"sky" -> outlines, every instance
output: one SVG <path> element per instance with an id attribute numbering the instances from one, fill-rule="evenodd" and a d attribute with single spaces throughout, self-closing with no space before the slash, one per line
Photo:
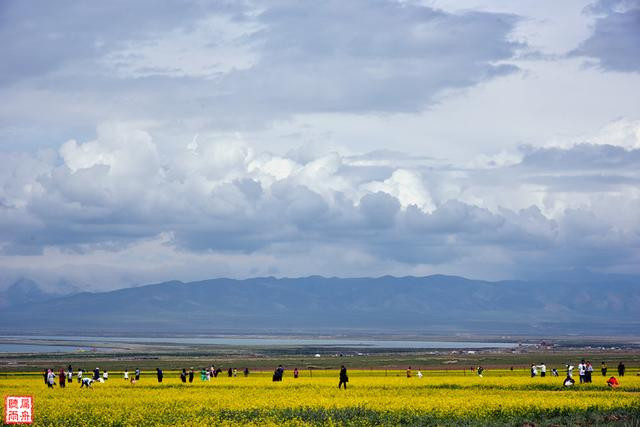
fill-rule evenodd
<path id="1" fill-rule="evenodd" d="M 606 273 L 640 274 L 640 0 L 532 1 L 489 0 L 211 1 L 4 1 L 0 8 L 0 287 L 25 276 L 51 287 L 72 284 L 85 290 L 101 290 L 175 279 L 186 281 L 218 277 L 358 276 L 451 274 L 480 279 L 525 279 L 541 272 L 588 270 Z"/>

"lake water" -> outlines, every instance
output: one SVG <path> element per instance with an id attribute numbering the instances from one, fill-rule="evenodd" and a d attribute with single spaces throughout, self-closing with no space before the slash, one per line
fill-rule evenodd
<path id="1" fill-rule="evenodd" d="M 91 349 L 88 347 L 82 347 L 62 345 L 53 345 L 31 344 L 0 343 L 0 353 L 54 353 L 71 352 L 83 350 L 85 351 Z"/>
<path id="2" fill-rule="evenodd" d="M 182 346 L 187 345 L 201 345 L 239 347 L 343 347 L 362 349 L 473 349 L 500 348 L 510 348 L 517 347 L 518 343 L 490 342 L 439 341 L 403 340 L 385 340 L 338 338 L 308 338 L 248 337 L 107 337 L 85 336 L 0 336 L 1 341 L 11 341 L 11 343 L 0 343 L 0 352 L 54 352 L 73 351 L 77 350 L 78 346 L 64 346 L 65 342 L 86 343 L 89 348 L 91 344 L 110 343 Z M 52 344 L 42 343 L 41 340 L 47 340 Z M 20 344 L 15 342 L 26 342 Z"/>

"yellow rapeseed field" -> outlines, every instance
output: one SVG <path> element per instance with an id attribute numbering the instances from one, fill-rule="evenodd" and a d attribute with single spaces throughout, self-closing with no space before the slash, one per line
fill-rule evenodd
<path id="1" fill-rule="evenodd" d="M 9 374 L 0 376 L 1 395 L 34 395 L 35 425 L 99 425 L 122 426 L 171 425 L 260 425 L 277 424 L 300 425 L 309 424 L 370 425 L 387 424 L 444 425 L 510 424 L 530 419 L 556 419 L 570 425 L 575 417 L 596 416 L 630 417 L 635 420 L 640 412 L 640 378 L 632 372 L 620 379 L 621 386 L 613 391 L 606 386 L 604 377 L 594 376 L 594 383 L 565 388 L 561 387 L 562 377 L 531 378 L 522 371 L 486 371 L 483 379 L 468 372 L 423 371 L 424 378 L 406 378 L 404 371 L 349 371 L 350 382 L 347 390 L 338 390 L 338 371 L 328 371 L 301 371 L 301 377 L 295 380 L 288 370 L 283 381 L 274 383 L 269 372 L 253 372 L 247 377 L 228 377 L 224 374 L 203 383 L 197 371 L 193 383 L 181 384 L 178 372 L 165 372 L 164 383 L 158 384 L 151 372 L 134 385 L 124 380 L 120 373 L 110 372 L 110 378 L 105 384 L 97 383 L 90 389 L 82 389 L 75 380 L 64 389 L 47 389 L 40 374 Z"/>

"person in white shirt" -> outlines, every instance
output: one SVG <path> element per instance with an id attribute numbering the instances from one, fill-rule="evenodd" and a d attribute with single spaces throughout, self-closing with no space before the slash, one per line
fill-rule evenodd
<path id="1" fill-rule="evenodd" d="M 422 378 L 423 376 L 422 372 L 419 370 L 418 369 L 417 376 L 418 378 Z"/>
<path id="2" fill-rule="evenodd" d="M 106 369 L 103 373 L 103 380 L 106 380 L 104 381 L 108 380 L 108 373 Z"/>
<path id="3" fill-rule="evenodd" d="M 124 371 L 124 380 L 128 380 L 129 378 L 128 371 L 126 368 Z"/>
<path id="4" fill-rule="evenodd" d="M 51 369 L 48 372 L 47 377 L 47 381 L 48 387 L 52 388 L 55 384 L 55 375 Z"/>
<path id="5" fill-rule="evenodd" d="M 537 367 L 540 369 L 541 377 L 546 377 L 546 365 L 543 363 L 542 363 Z"/>
<path id="6" fill-rule="evenodd" d="M 567 369 L 567 376 L 572 378 L 574 367 L 573 365 L 568 364 L 566 365 Z"/>
<path id="7" fill-rule="evenodd" d="M 530 370 L 530 374 L 532 379 L 533 378 L 537 376 L 537 366 L 532 364 Z"/>
<path id="8" fill-rule="evenodd" d="M 579 376 L 579 380 L 581 384 L 585 382 L 586 380 L 585 376 L 586 374 L 586 364 L 584 360 L 581 360 L 581 361 L 578 366 Z"/>
<path id="9" fill-rule="evenodd" d="M 88 388 L 91 387 L 91 386 L 94 381 L 93 379 L 89 377 L 84 377 L 86 378 L 82 378 L 81 384 L 81 388 L 86 387 Z"/>

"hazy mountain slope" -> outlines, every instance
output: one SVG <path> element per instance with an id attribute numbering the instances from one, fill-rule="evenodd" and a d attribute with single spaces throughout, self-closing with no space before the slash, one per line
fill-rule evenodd
<path id="1" fill-rule="evenodd" d="M 635 333 L 640 325 L 640 281 L 632 277 L 583 281 L 488 282 L 440 275 L 425 277 L 391 277 L 346 279 L 314 277 L 291 279 L 259 278 L 244 280 L 217 279 L 185 284 L 177 281 L 101 293 L 83 293 L 42 302 L 32 302 L 0 310 L 0 327 L 3 331 L 42 332 L 50 331 L 121 333 L 208 333 L 225 332 L 366 330 L 372 332 L 404 331 L 434 333 L 468 332 L 483 333 L 589 334 L 594 335 Z"/>

